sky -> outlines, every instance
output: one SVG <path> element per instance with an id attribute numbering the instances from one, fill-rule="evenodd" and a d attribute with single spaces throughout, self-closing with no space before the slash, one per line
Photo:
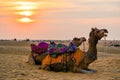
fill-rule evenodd
<path id="1" fill-rule="evenodd" d="M 86 37 L 88 40 L 90 29 L 95 27 L 100 28 L 105 28 L 109 31 L 107 39 L 112 40 L 120 40 L 120 0 L 0 0 L 0 39 L 15 39 L 13 38 L 22 39 L 27 39 L 27 38 L 31 39 L 50 40 L 69 40 L 73 38 L 74 37 Z"/>

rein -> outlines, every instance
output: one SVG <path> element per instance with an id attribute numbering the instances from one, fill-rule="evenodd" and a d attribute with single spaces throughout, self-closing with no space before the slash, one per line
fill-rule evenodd
<path id="1" fill-rule="evenodd" d="M 107 53 L 107 44 L 106 35 L 104 38 L 104 44 L 105 48 L 104 49 L 104 53 Z"/>
<path id="2" fill-rule="evenodd" d="M 104 48 L 104 53 L 103 58 L 105 61 L 107 54 L 107 43 L 106 36 L 104 36 L 104 45 L 102 46 L 106 46 Z M 104 71 L 106 71 L 106 68 L 104 68 Z M 106 67 L 105 65 L 104 67 Z"/>
<path id="3" fill-rule="evenodd" d="M 85 42 L 83 42 L 83 52 L 85 52 Z"/>
<path id="4" fill-rule="evenodd" d="M 64 72 L 68 71 L 67 70 L 67 54 L 65 53 L 61 54 L 63 55 L 63 64 Z"/>
<path id="5" fill-rule="evenodd" d="M 87 53 L 89 54 L 86 54 L 89 58 L 93 60 L 97 60 L 97 55 L 96 55 L 92 53 Z"/>

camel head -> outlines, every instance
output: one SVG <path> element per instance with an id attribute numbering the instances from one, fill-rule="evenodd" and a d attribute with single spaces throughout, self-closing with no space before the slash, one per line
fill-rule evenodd
<path id="1" fill-rule="evenodd" d="M 91 37 L 95 36 L 93 37 L 96 37 L 99 41 L 102 37 L 107 36 L 108 31 L 106 30 L 108 29 L 104 29 L 92 28 L 92 31 L 91 31 L 89 36 Z"/>
<path id="2" fill-rule="evenodd" d="M 81 37 L 79 38 L 75 37 L 75 39 L 74 37 L 72 41 L 73 43 L 73 44 L 77 46 L 77 47 L 81 45 L 81 43 L 86 41 L 86 38 L 85 37 Z"/>
<path id="3" fill-rule="evenodd" d="M 34 44 L 29 45 L 31 46 L 31 50 L 34 46 L 37 46 Z"/>

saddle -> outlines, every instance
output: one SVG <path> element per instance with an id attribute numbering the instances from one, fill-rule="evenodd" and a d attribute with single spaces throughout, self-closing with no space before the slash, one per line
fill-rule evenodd
<path id="1" fill-rule="evenodd" d="M 58 44 L 51 47 L 51 43 L 50 46 L 48 50 L 48 55 L 49 53 L 51 57 L 57 57 L 62 54 L 65 53 L 66 53 L 67 49 L 67 46 L 63 44 Z"/>
<path id="2" fill-rule="evenodd" d="M 77 48 L 72 42 L 67 46 L 68 45 L 60 44 L 55 44 L 55 42 L 50 42 L 50 44 L 49 44 L 45 42 L 40 42 L 37 46 L 35 45 L 31 45 L 32 47 L 31 48 L 33 53 L 35 53 L 39 55 L 43 55 L 46 54 L 44 55 L 48 54 L 52 57 L 56 57 L 55 58 L 64 53 L 69 53 L 67 54 L 75 52 Z"/>
<path id="3" fill-rule="evenodd" d="M 42 66 L 43 70 L 46 66 L 50 66 L 54 64 L 59 64 L 59 63 L 63 64 L 63 67 L 65 67 L 69 66 L 69 62 L 71 59 L 74 63 L 74 65 L 78 66 L 80 62 L 81 62 L 84 57 L 84 55 L 85 55 L 83 51 L 79 49 L 77 49 L 74 53 L 70 54 L 63 55 L 65 54 L 60 55 L 56 58 L 52 57 L 49 55 L 48 55 L 43 59 L 42 64 Z"/>
<path id="4" fill-rule="evenodd" d="M 49 44 L 45 42 L 40 42 L 37 46 L 33 44 L 31 44 L 32 53 L 33 52 L 38 54 L 42 54 L 45 53 L 48 49 Z"/>

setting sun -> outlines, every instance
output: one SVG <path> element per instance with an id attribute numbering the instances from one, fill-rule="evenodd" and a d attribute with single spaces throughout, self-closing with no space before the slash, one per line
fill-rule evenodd
<path id="1" fill-rule="evenodd" d="M 20 12 L 16 12 L 16 14 L 17 14 L 25 16 L 31 16 L 35 13 L 31 11 L 22 11 Z"/>
<path id="2" fill-rule="evenodd" d="M 36 9 L 36 7 L 32 6 L 23 5 L 21 6 L 16 7 L 17 10 L 29 10 Z"/>
<path id="3" fill-rule="evenodd" d="M 30 2 L 15 2 L 14 4 L 18 5 L 14 8 L 17 10 L 30 10 L 37 9 L 37 7 L 36 3 Z"/>
<path id="4" fill-rule="evenodd" d="M 27 23 L 33 22 L 35 21 L 29 18 L 22 18 L 20 19 L 16 20 L 20 22 Z"/>
<path id="5" fill-rule="evenodd" d="M 35 11 L 37 8 L 38 7 L 36 2 L 14 2 L 13 4 L 16 6 L 12 8 L 17 11 L 13 13 L 18 15 L 16 16 L 20 16 L 21 18 L 18 17 L 17 22 L 26 23 L 30 23 L 36 21 L 29 17 L 34 17 L 34 15 L 32 15 L 37 13 Z"/>

